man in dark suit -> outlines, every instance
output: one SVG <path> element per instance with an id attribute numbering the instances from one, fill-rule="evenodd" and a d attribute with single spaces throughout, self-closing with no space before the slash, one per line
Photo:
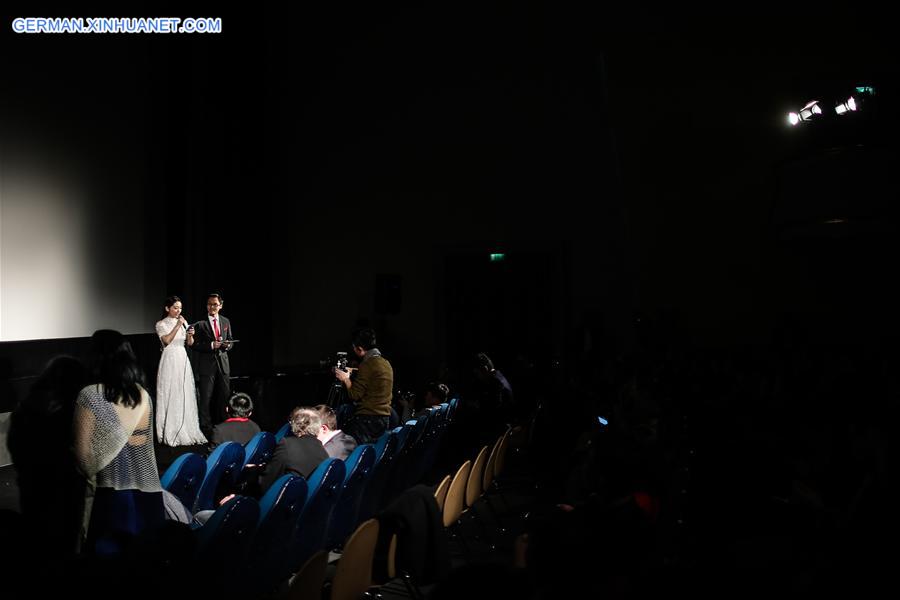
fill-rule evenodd
<path id="1" fill-rule="evenodd" d="M 208 440 L 212 440 L 214 423 L 223 420 L 225 399 L 230 396 L 230 366 L 227 352 L 231 349 L 233 337 L 230 321 L 219 313 L 223 305 L 223 298 L 218 293 L 211 293 L 207 299 L 208 318 L 195 324 L 194 342 L 192 349 L 196 354 L 195 372 L 199 381 L 198 410 L 201 430 Z"/>
<path id="2" fill-rule="evenodd" d="M 314 409 L 309 407 L 298 407 L 293 410 L 289 420 L 293 436 L 285 436 L 276 446 L 271 460 L 266 466 L 260 481 L 260 488 L 264 492 L 281 476 L 288 473 L 308 478 L 321 462 L 330 457 L 317 437 L 322 425 L 320 414 Z"/>
<path id="3" fill-rule="evenodd" d="M 321 417 L 322 423 L 321 428 L 317 436 L 319 440 L 330 457 L 346 460 L 356 448 L 358 444 L 354 438 L 337 428 L 337 419 L 334 411 L 331 407 L 321 404 L 314 407 Z"/>

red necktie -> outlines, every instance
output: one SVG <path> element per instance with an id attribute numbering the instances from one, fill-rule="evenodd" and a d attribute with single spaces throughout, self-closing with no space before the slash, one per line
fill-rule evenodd
<path id="1" fill-rule="evenodd" d="M 220 339 L 220 332 L 216 318 L 214 318 L 213 321 L 216 339 Z"/>

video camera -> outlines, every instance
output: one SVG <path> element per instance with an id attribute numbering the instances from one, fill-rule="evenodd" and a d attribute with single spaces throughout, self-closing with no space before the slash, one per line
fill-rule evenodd
<path id="1" fill-rule="evenodd" d="M 347 352 L 336 352 L 336 356 L 335 361 L 334 368 L 346 372 L 348 363 Z"/>
<path id="2" fill-rule="evenodd" d="M 348 352 L 336 352 L 333 357 L 327 357 L 323 358 L 318 361 L 318 366 L 321 371 L 329 373 L 336 369 L 339 369 L 346 372 L 348 371 Z"/>

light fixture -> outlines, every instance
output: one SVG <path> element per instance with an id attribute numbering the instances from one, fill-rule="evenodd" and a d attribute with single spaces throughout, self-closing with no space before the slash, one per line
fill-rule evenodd
<path id="1" fill-rule="evenodd" d="M 787 115 L 788 124 L 792 127 L 799 125 L 806 121 L 826 121 L 822 125 L 827 125 L 827 121 L 834 119 L 834 115 L 841 117 L 846 114 L 864 112 L 868 118 L 874 107 L 868 104 L 874 101 L 875 89 L 872 85 L 856 85 L 858 86 L 843 88 L 847 91 L 839 91 L 835 94 L 828 94 L 824 100 L 811 100 L 798 110 L 791 111 Z M 834 112 L 829 111 L 823 112 L 823 105 L 834 107 Z M 856 120 L 857 118 L 850 119 L 846 120 Z"/>
<path id="2" fill-rule="evenodd" d="M 838 115 L 842 115 L 848 112 L 854 112 L 858 109 L 856 101 L 852 95 L 848 100 L 839 104 L 835 107 L 835 110 Z"/>
<path id="3" fill-rule="evenodd" d="M 816 115 L 822 115 L 822 110 L 818 103 L 818 100 L 813 100 L 808 103 L 798 112 L 789 112 L 788 119 L 789 124 L 793 126 L 802 121 L 809 121 Z"/>
<path id="4" fill-rule="evenodd" d="M 810 120 L 813 116 L 818 114 L 822 114 L 822 111 L 818 104 L 818 100 L 813 100 L 808 103 L 802 110 L 801 108 L 799 115 L 801 120 L 806 121 Z"/>

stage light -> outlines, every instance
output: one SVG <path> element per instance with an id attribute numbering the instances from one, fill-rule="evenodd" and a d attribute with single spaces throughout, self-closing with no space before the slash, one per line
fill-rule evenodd
<path id="1" fill-rule="evenodd" d="M 873 86 L 855 86 L 855 93 L 846 100 L 839 103 L 835 106 L 835 110 L 838 115 L 843 115 L 849 112 L 856 112 L 862 110 L 865 106 L 875 94 Z"/>
<path id="2" fill-rule="evenodd" d="M 854 112 L 858 109 L 855 99 L 851 96 L 848 100 L 839 104 L 835 108 L 835 110 L 838 115 L 842 115 L 848 112 Z"/>
<path id="3" fill-rule="evenodd" d="M 788 121 L 790 125 L 794 126 L 798 124 L 802 121 L 809 121 L 816 115 L 822 115 L 822 110 L 818 103 L 818 100 L 813 100 L 808 103 L 798 112 L 790 112 L 788 116 Z"/>
<path id="4" fill-rule="evenodd" d="M 804 108 L 800 110 L 799 114 L 800 120 L 807 121 L 811 119 L 816 115 L 822 114 L 822 111 L 818 104 L 818 100 L 813 100 L 808 103 Z"/>

